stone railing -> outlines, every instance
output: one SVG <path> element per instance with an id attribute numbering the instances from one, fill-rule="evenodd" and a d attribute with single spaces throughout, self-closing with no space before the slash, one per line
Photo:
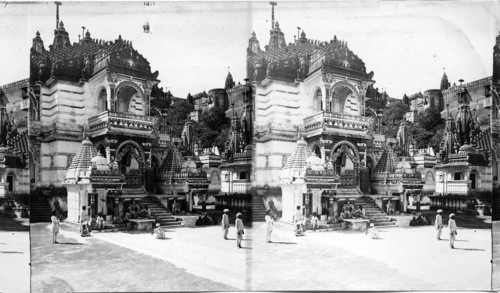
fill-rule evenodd
<path id="1" fill-rule="evenodd" d="M 315 170 L 307 169 L 306 172 L 306 176 L 314 177 L 319 176 L 323 177 L 324 176 L 338 177 L 336 174 L 335 170 L 327 170 L 329 169 L 321 170 Z"/>
<path id="2" fill-rule="evenodd" d="M 243 182 L 237 182 L 233 181 L 235 182 L 229 183 L 233 185 L 229 187 L 230 194 L 231 193 L 239 193 L 244 194 L 251 191 L 252 183 L 250 182 L 245 181 Z"/>
<path id="3" fill-rule="evenodd" d="M 188 172 L 176 172 L 172 174 L 172 178 L 175 179 L 196 179 L 206 181 L 208 182 L 207 175 L 205 172 L 196 173 Z"/>
<path id="4" fill-rule="evenodd" d="M 445 194 L 456 194 L 467 195 L 468 193 L 468 184 L 467 180 L 454 180 L 456 181 L 445 182 L 445 189 L 444 187 Z"/>
<path id="5" fill-rule="evenodd" d="M 157 122 L 157 118 L 148 116 L 140 115 L 129 113 L 125 113 L 105 111 L 93 117 L 89 118 L 89 127 L 91 132 L 106 128 L 113 129 L 113 128 L 120 129 L 118 128 L 143 131 L 152 131 L 154 127 Z"/>
<path id="6" fill-rule="evenodd" d="M 340 175 L 339 177 L 340 185 L 343 186 L 350 186 L 355 185 L 356 182 L 355 181 L 354 175 Z"/>
<path id="7" fill-rule="evenodd" d="M 323 111 L 308 117 L 304 118 L 304 123 L 306 132 L 318 129 L 326 128 L 335 129 L 341 129 L 363 131 L 367 131 L 372 123 L 372 117 L 367 117 L 342 113 L 326 112 Z"/>

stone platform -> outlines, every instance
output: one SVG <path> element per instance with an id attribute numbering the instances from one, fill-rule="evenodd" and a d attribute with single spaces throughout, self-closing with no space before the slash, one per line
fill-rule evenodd
<path id="1" fill-rule="evenodd" d="M 367 229 L 369 221 L 368 219 L 345 219 L 344 221 L 346 224 L 346 229 L 350 230 L 365 231 Z"/>
<path id="2" fill-rule="evenodd" d="M 153 219 L 130 219 L 132 220 L 128 220 L 132 223 L 132 227 L 137 230 L 144 231 L 151 231 L 155 222 L 155 220 Z"/>

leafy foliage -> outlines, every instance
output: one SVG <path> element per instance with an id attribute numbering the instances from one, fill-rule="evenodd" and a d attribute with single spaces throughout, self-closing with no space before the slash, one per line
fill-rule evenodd
<path id="1" fill-rule="evenodd" d="M 438 148 L 444 133 L 444 119 L 441 118 L 441 114 L 437 108 L 431 107 L 417 114 L 414 124 L 410 126 L 410 130 L 412 134 L 414 146 L 418 148 L 426 148 L 431 145 L 434 149 Z"/>
<path id="2" fill-rule="evenodd" d="M 409 106 L 405 104 L 401 101 L 398 101 L 391 103 L 384 113 L 382 119 L 382 123 L 384 127 L 384 134 L 388 137 L 396 137 L 400 122 L 404 119 L 405 113 L 410 110 Z"/>
<path id="3" fill-rule="evenodd" d="M 184 100 L 174 102 L 168 110 L 167 121 L 172 136 L 180 137 L 184 125 L 188 118 L 190 114 L 194 109 L 193 105 Z"/>

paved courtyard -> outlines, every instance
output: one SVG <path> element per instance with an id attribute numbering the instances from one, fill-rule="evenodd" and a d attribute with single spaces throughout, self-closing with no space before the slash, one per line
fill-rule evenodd
<path id="1" fill-rule="evenodd" d="M 115 232 L 105 233 L 93 232 L 93 236 L 84 238 L 79 236 L 76 226 L 63 223 L 59 237 L 60 244 L 52 245 L 49 223 L 38 223 L 31 226 L 32 254 L 32 292 L 54 292 L 125 291 L 234 291 L 248 289 L 246 259 L 250 253 L 250 249 L 237 249 L 235 241 L 223 241 L 220 226 L 197 228 L 177 228 L 166 231 L 167 240 L 158 240 L 148 233 Z M 234 227 L 229 236 L 234 239 Z M 242 245 L 248 245 L 247 240 Z"/>
<path id="2" fill-rule="evenodd" d="M 429 290 L 490 290 L 491 286 L 491 236 L 490 229 L 459 229 L 455 250 L 451 250 L 447 240 L 437 241 L 433 227 L 390 228 L 380 229 L 381 240 L 374 240 L 359 232 L 309 232 L 303 237 L 294 237 L 292 225 L 277 222 L 272 237 L 273 243 L 265 244 L 265 223 L 259 223 L 254 226 L 252 257 L 248 265 L 252 268 L 252 290 Z M 444 238 L 448 239 L 447 233 L 443 233 Z"/>
<path id="3" fill-rule="evenodd" d="M 22 293 L 26 292 L 30 292 L 30 254 L 29 231 L 29 224 L 27 219 L 16 219 L 0 216 L 0 274 L 1 278 L 0 285 L 0 292 L 18 292 Z"/>
<path id="4" fill-rule="evenodd" d="M 234 227 L 230 231 L 231 240 L 223 241 L 220 226 L 193 228 L 176 228 L 167 231 L 168 240 L 157 240 L 149 233 L 116 232 L 106 233 L 94 232 L 92 237 L 81 238 L 73 225 L 63 224 L 60 241 L 67 244 L 51 245 L 49 223 L 32 224 L 32 289 L 39 292 L 94 291 L 187 291 L 210 290 L 214 291 L 261 290 L 470 290 L 489 290 L 491 286 L 491 229 L 469 229 L 459 228 L 455 251 L 450 249 L 447 240 L 436 241 L 434 227 L 391 228 L 381 229 L 381 239 L 374 241 L 361 232 L 309 232 L 303 237 L 294 237 L 292 225 L 277 222 L 272 237 L 274 243 L 265 244 L 265 223 L 254 223 L 253 229 L 247 229 L 243 243 L 244 249 L 236 249 Z"/>
<path id="5" fill-rule="evenodd" d="M 493 229 L 492 233 L 493 237 L 493 263 L 492 284 L 492 289 L 495 290 L 500 290 L 500 221 L 496 221 L 494 222 L 493 223 Z"/>

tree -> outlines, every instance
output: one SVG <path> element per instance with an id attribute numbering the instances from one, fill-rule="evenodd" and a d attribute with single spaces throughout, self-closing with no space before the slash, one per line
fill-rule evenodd
<path id="1" fill-rule="evenodd" d="M 188 95 L 186 99 L 187 103 L 188 103 L 194 106 L 194 100 L 191 94 L 189 92 Z"/>
<path id="2" fill-rule="evenodd" d="M 382 122 L 385 128 L 384 133 L 387 137 L 395 137 L 397 133 L 399 126 L 400 122 L 404 119 L 405 113 L 410 110 L 408 105 L 406 105 L 401 101 L 397 101 L 390 104 L 388 108 L 384 112 L 384 114 L 382 118 Z"/>
<path id="3" fill-rule="evenodd" d="M 435 149 L 439 148 L 440 143 L 444 134 L 443 125 L 444 127 L 444 119 L 441 118 L 441 115 L 438 109 L 433 107 L 430 107 L 419 113 L 416 117 L 415 122 L 411 127 L 411 131 L 413 138 L 414 146 L 418 148 L 426 148 L 431 145 Z"/>
<path id="4" fill-rule="evenodd" d="M 405 94 L 404 95 L 402 101 L 404 104 L 410 106 L 410 104 L 408 96 Z"/>
<path id="5" fill-rule="evenodd" d="M 225 113 L 221 106 L 217 106 L 209 109 L 203 112 L 200 116 L 199 122 L 194 125 L 193 127 L 196 139 L 196 141 L 200 142 L 202 148 L 210 148 L 214 146 L 218 147 L 220 151 L 223 151 L 225 147 L 225 143 L 229 135 L 230 123 L 230 119 L 225 116 Z"/>
<path id="6" fill-rule="evenodd" d="M 428 131 L 435 131 L 436 127 L 443 124 L 445 120 L 441 118 L 441 114 L 439 110 L 437 108 L 433 107 L 429 107 L 423 111 L 418 114 L 416 118 L 416 123 L 421 124 L 422 128 Z"/>
<path id="7" fill-rule="evenodd" d="M 194 109 L 193 105 L 184 100 L 180 100 L 175 102 L 168 110 L 167 122 L 170 128 L 170 132 L 172 136 L 180 137 L 184 125 L 188 118 L 190 114 Z"/>

